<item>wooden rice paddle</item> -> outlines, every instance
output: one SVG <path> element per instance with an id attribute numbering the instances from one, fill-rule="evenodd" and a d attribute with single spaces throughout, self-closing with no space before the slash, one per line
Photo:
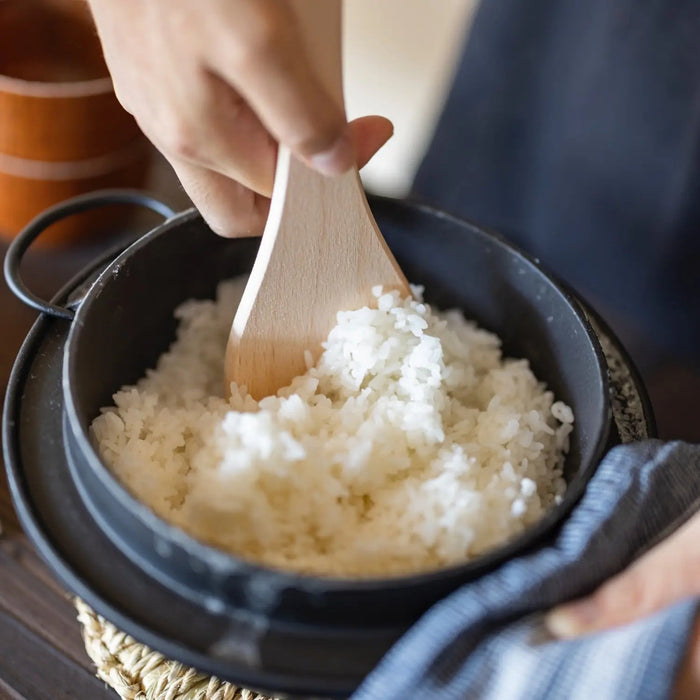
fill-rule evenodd
<path id="1" fill-rule="evenodd" d="M 318 174 L 291 154 L 286 147 L 280 145 L 270 211 L 257 257 L 233 323 L 226 351 L 225 370 L 227 395 L 232 381 L 245 386 L 256 400 L 271 395 L 306 370 L 304 354 L 307 349 L 316 361 L 339 310 L 357 309 L 372 303 L 371 287 L 378 285 L 410 295 L 409 285 L 384 240 L 370 211 L 356 168 L 339 177 L 331 178 Z M 341 0 L 294 0 L 291 4 L 296 13 L 311 63 L 330 92 L 343 107 L 341 48 Z"/>

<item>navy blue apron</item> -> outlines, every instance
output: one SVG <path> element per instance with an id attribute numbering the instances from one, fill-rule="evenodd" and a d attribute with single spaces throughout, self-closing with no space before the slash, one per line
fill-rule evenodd
<path id="1" fill-rule="evenodd" d="M 597 306 L 621 334 L 639 363 L 649 366 L 663 358 L 700 365 L 700 0 L 482 0 L 436 133 L 415 180 L 414 195 L 503 233 L 535 256 Z"/>

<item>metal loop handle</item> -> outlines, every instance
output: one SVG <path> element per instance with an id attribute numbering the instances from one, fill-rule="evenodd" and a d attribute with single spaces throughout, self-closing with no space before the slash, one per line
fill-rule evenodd
<path id="1" fill-rule="evenodd" d="M 18 298 L 31 307 L 55 317 L 71 320 L 75 313 L 72 309 L 50 303 L 33 294 L 26 286 L 20 275 L 20 267 L 23 256 L 29 247 L 50 225 L 74 214 L 115 204 L 135 205 L 142 206 L 162 215 L 166 220 L 177 213 L 165 204 L 151 196 L 137 190 L 114 189 L 99 191 L 77 196 L 54 205 L 33 219 L 13 240 L 8 248 L 4 263 L 4 275 L 10 289 Z"/>

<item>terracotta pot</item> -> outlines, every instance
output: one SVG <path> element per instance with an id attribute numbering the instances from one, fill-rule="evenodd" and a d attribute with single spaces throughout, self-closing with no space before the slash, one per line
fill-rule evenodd
<path id="1" fill-rule="evenodd" d="M 14 236 L 29 220 L 52 204 L 74 195 L 105 187 L 140 187 L 145 183 L 151 151 L 135 121 L 118 103 L 90 14 L 83 0 L 3 0 L 0 4 L 0 36 L 4 37 L 0 57 L 0 234 L 7 238 Z M 100 227 L 94 216 L 66 222 L 53 228 L 47 240 L 49 245 L 63 242 Z"/>

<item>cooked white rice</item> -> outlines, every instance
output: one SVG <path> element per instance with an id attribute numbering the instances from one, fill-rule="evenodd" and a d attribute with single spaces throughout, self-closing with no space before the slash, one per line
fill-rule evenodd
<path id="1" fill-rule="evenodd" d="M 536 379 L 525 360 L 502 360 L 499 339 L 464 319 L 460 312 L 434 312 L 427 304 L 376 289 L 377 307 L 339 313 L 318 363 L 277 395 L 257 403 L 234 385 L 230 402 L 223 399 L 222 372 L 225 348 L 234 310 L 243 291 L 244 279 L 220 284 L 217 301 L 188 301 L 175 311 L 180 323 L 176 342 L 136 386 L 124 387 L 91 426 L 100 454 L 131 492 L 164 518 L 200 539 L 251 560 L 286 569 L 325 575 L 359 576 L 398 575 L 466 561 L 523 531 L 559 499 L 565 488 L 561 469 L 574 414 Z"/>

